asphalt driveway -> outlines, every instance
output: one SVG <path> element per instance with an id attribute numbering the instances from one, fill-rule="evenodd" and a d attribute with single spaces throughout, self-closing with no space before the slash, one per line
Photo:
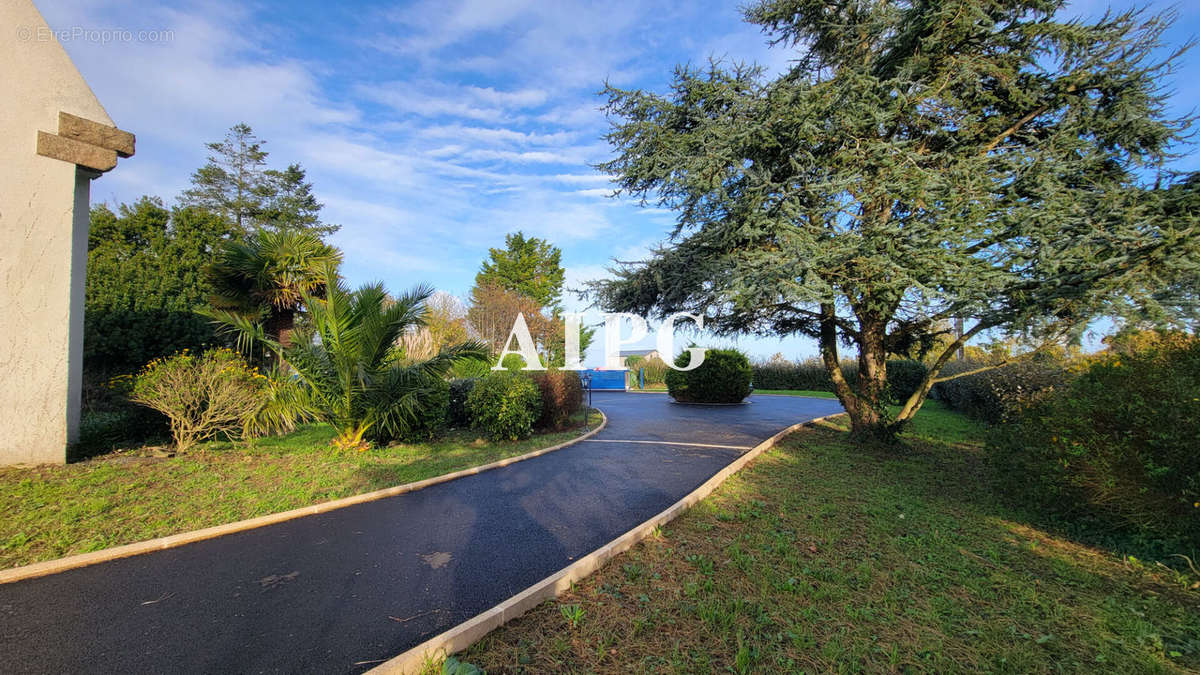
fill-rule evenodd
<path id="1" fill-rule="evenodd" d="M 13 673 L 111 672 L 358 672 L 368 669 L 485 610 L 596 549 L 679 500 L 749 448 L 791 424 L 842 411 L 836 400 L 761 395 L 742 406 L 702 407 L 673 405 L 665 395 L 596 393 L 593 402 L 609 416 L 608 428 L 585 442 L 529 460 L 400 495 L 170 549 L 0 586 L 0 672 Z"/>

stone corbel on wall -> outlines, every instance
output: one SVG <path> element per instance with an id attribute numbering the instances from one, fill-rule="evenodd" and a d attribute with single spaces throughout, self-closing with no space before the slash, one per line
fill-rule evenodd
<path id="1" fill-rule="evenodd" d="M 105 172 L 115 167 L 118 156 L 124 158 L 132 156 L 135 150 L 135 136 L 131 133 L 60 111 L 58 122 L 58 133 L 54 134 L 38 130 L 36 154 L 70 163 L 99 172 Z"/>

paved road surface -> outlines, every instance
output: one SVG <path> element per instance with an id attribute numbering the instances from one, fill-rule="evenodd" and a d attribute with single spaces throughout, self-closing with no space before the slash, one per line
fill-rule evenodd
<path id="1" fill-rule="evenodd" d="M 593 402 L 609 415 L 609 426 L 591 440 L 537 458 L 410 493 L 175 548 L 0 586 L 0 673 L 351 672 L 363 671 L 494 605 L 592 551 L 669 506 L 709 478 L 745 450 L 789 425 L 842 410 L 835 400 L 761 395 L 745 406 L 701 407 L 672 405 L 665 395 L 597 393 Z"/>

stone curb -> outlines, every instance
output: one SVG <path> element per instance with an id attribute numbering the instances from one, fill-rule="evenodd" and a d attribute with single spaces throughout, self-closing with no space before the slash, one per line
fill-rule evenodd
<path id="1" fill-rule="evenodd" d="M 597 427 L 578 437 L 556 445 L 494 462 L 414 482 L 277 513 L 91 552 L 7 569 L 0 571 L 0 585 L 57 573 L 76 568 L 175 547 L 238 532 L 244 531 L 406 493 L 466 476 L 480 473 L 532 458 L 573 445 L 596 434 L 607 425 L 607 417 L 601 409 L 592 408 L 601 414 L 601 422 Z"/>
<path id="2" fill-rule="evenodd" d="M 737 459 L 673 505 L 588 555 L 473 618 L 463 622 L 370 670 L 374 675 L 399 675 L 417 673 L 426 663 L 466 649 L 493 630 L 518 617 L 543 602 L 567 590 L 577 581 L 591 574 L 610 560 L 648 537 L 660 526 L 667 523 L 710 494 L 728 478 L 788 435 L 802 428 L 846 413 L 837 413 L 795 424 L 786 428 L 747 451 Z"/>

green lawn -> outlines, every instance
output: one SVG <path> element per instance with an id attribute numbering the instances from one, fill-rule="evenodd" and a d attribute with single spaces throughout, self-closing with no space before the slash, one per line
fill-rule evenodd
<path id="1" fill-rule="evenodd" d="M 836 394 L 826 391 L 804 390 L 759 390 L 755 389 L 752 394 L 784 395 L 836 399 Z M 629 392 L 637 393 L 642 392 L 663 393 L 667 392 L 666 386 L 648 386 L 644 389 L 630 388 Z"/>
<path id="2" fill-rule="evenodd" d="M 756 389 L 752 394 L 785 395 L 833 399 L 837 398 L 835 393 L 826 391 L 804 390 L 764 390 Z"/>
<path id="3" fill-rule="evenodd" d="M 982 428 L 934 403 L 919 414 L 901 451 L 856 448 L 838 424 L 798 432 L 730 480 L 696 507 L 562 596 L 490 635 L 459 657 L 492 673 L 539 672 L 962 672 L 1193 672 L 1200 668 L 1200 589 L 1198 578 L 1080 545 L 1021 521 L 990 494 L 980 451 Z"/>
<path id="4" fill-rule="evenodd" d="M 579 435 L 584 429 L 538 435 L 520 442 L 489 442 L 470 432 L 454 430 L 435 442 L 376 449 L 362 453 L 338 452 L 327 446 L 334 433 L 328 426 L 311 425 L 283 437 L 260 439 L 249 444 L 207 442 L 184 455 L 167 458 L 155 457 L 145 450 L 120 451 L 78 464 L 29 468 L 0 467 L 0 565 L 2 569 L 283 511 L 315 503 L 415 481 L 503 459 L 562 442 Z M 600 417 L 593 411 L 590 422 L 594 428 Z M 582 413 L 574 421 L 582 425 Z"/>

